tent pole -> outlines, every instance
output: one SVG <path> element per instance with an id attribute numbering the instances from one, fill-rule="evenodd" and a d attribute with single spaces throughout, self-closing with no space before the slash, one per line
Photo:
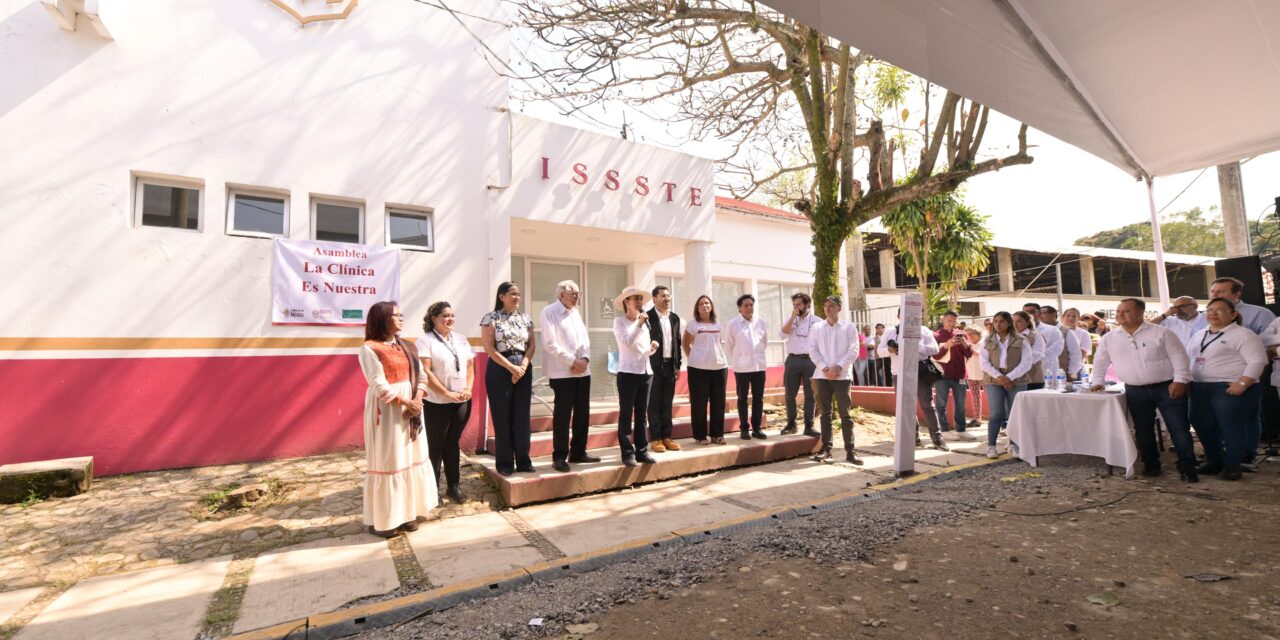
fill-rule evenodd
<path id="1" fill-rule="evenodd" d="M 1145 180 L 1147 188 L 1151 220 L 1152 235 L 1157 271 L 1157 284 L 1159 295 L 1161 311 L 1167 310 L 1170 305 L 1170 298 L 1167 274 L 1164 259 L 1164 254 L 1159 221 L 1154 198 L 1154 187 L 1152 178 L 1148 176 Z"/>

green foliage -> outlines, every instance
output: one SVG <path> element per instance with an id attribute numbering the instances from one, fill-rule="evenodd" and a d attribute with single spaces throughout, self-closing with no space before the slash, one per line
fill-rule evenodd
<path id="1" fill-rule="evenodd" d="M 215 491 L 204 496 L 202 500 L 210 510 L 216 510 L 221 507 L 230 492 L 240 487 L 239 483 L 233 482 L 224 486 L 220 487 Z"/>
<path id="2" fill-rule="evenodd" d="M 1221 257 L 1226 255 L 1226 245 L 1222 219 L 1216 206 L 1211 206 L 1207 212 L 1198 207 L 1165 215 L 1161 219 L 1161 233 L 1164 250 L 1174 253 Z M 1077 239 L 1075 243 L 1079 245 L 1145 251 L 1154 251 L 1150 222 L 1138 222 Z M 1260 224 L 1250 220 L 1251 239 L 1254 249 L 1260 251 L 1268 238 L 1277 234 L 1280 224 L 1273 218 L 1265 220 Z"/>
<path id="3" fill-rule="evenodd" d="M 945 288 L 938 286 L 931 286 L 926 289 L 923 299 L 922 321 L 926 326 L 933 327 L 940 323 L 943 314 L 951 307 L 950 292 Z"/>
<path id="4" fill-rule="evenodd" d="M 19 504 L 20 507 L 24 509 L 34 506 L 47 500 L 47 496 L 32 487 L 28 491 L 27 495 Z"/>
<path id="5" fill-rule="evenodd" d="M 897 207 L 883 215 L 881 219 L 895 248 L 901 256 L 909 273 L 918 279 L 920 291 L 928 300 L 929 292 L 927 285 L 930 276 L 936 277 L 942 284 L 941 289 L 949 298 L 946 302 L 954 304 L 964 281 L 988 268 L 993 236 L 986 227 L 987 217 L 962 202 L 960 194 L 954 192 L 918 199 Z"/>
<path id="6" fill-rule="evenodd" d="M 903 122 L 909 116 L 908 112 L 897 113 L 903 103 L 911 92 L 913 76 L 908 72 L 892 65 L 882 63 L 875 65 L 871 80 L 876 107 L 878 112 L 893 111 Z"/>

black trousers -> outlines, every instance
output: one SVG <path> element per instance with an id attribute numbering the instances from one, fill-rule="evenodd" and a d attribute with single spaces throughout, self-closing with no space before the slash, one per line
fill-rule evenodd
<path id="1" fill-rule="evenodd" d="M 653 442 L 671 438 L 673 426 L 672 410 L 678 372 L 675 368 L 673 359 L 665 359 L 662 364 L 653 374 L 648 405 L 648 425 L 650 437 L 649 441 Z"/>
<path id="2" fill-rule="evenodd" d="M 498 470 L 512 471 L 517 463 L 529 463 L 530 441 L 531 436 L 530 417 L 533 373 L 528 370 L 518 382 L 512 383 L 510 372 L 491 360 L 486 367 L 485 379 L 491 418 L 496 442 L 495 460 Z M 520 356 L 512 356 L 507 359 L 514 365 L 519 365 L 524 359 Z"/>
<path id="3" fill-rule="evenodd" d="M 737 409 L 739 417 L 739 427 L 741 431 L 761 429 L 763 417 L 763 395 L 766 376 L 764 371 L 745 373 L 734 372 L 737 397 Z M 750 419 L 748 422 L 748 391 L 750 391 L 751 403 Z"/>
<path id="4" fill-rule="evenodd" d="M 433 476 L 438 482 L 443 464 L 447 485 L 452 488 L 460 483 L 460 460 L 459 441 L 471 414 L 471 401 L 443 404 L 424 402 L 424 425 L 427 438 L 429 456 L 433 471 Z"/>
<path id="5" fill-rule="evenodd" d="M 589 431 L 590 394 L 591 376 L 551 379 L 549 383 L 554 393 L 553 426 L 553 459 L 557 461 L 565 461 L 571 456 L 576 457 L 586 454 Z"/>
<path id="6" fill-rule="evenodd" d="M 710 437 L 717 438 L 723 437 L 726 397 L 727 368 L 711 370 L 688 367 L 687 371 L 691 408 L 691 424 L 693 435 L 696 440 L 702 440 L 708 438 L 708 403 L 710 406 Z"/>
<path id="7" fill-rule="evenodd" d="M 646 452 L 648 445 L 646 429 L 646 416 L 652 376 L 648 374 L 636 374 L 621 372 L 616 375 L 619 394 L 619 414 L 617 426 L 619 444 L 623 458 L 634 458 L 637 454 Z"/>

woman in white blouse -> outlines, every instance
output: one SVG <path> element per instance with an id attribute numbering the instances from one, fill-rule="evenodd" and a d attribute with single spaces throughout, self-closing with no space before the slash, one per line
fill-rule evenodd
<path id="1" fill-rule="evenodd" d="M 1199 474 L 1219 474 L 1223 480 L 1239 480 L 1243 474 L 1241 464 L 1249 447 L 1257 444 L 1248 442 L 1248 427 L 1252 419 L 1250 412 L 1257 410 L 1262 385 L 1257 384 L 1267 361 L 1262 339 L 1242 325 L 1234 303 L 1224 298 L 1216 298 L 1207 305 L 1204 313 L 1209 326 L 1193 334 L 1187 348 L 1192 365 L 1192 378 L 1190 406 L 1192 423 L 1204 448 L 1206 462 L 1196 469 Z"/>
<path id="2" fill-rule="evenodd" d="M 641 310 L 651 294 L 637 287 L 629 286 L 614 300 L 614 308 L 624 313 L 615 318 L 613 330 L 617 342 L 619 357 L 617 380 L 619 399 L 618 438 L 624 466 L 633 467 L 640 463 L 650 464 L 657 462 L 647 451 L 648 445 L 646 417 L 652 377 L 652 371 L 649 358 L 659 347 L 658 342 L 651 339 L 647 325 L 648 315 Z"/>
<path id="3" fill-rule="evenodd" d="M 415 343 L 427 377 L 427 392 L 424 404 L 424 420 L 432 471 L 438 487 L 442 465 L 447 483 L 446 496 L 459 505 L 466 500 L 460 488 L 460 456 L 459 441 L 470 416 L 472 390 L 474 383 L 474 354 L 466 337 L 453 331 L 456 321 L 451 305 L 445 301 L 437 301 L 430 306 L 424 320 L 424 335 Z"/>
<path id="4" fill-rule="evenodd" d="M 754 316 L 755 297 L 750 294 L 744 294 L 737 299 L 739 314 L 727 323 L 725 345 L 729 363 L 733 370 L 736 388 L 740 435 L 742 439 L 767 438 L 763 430 L 763 397 L 766 373 L 767 324 L 763 318 Z M 749 419 L 747 410 L 749 394 L 751 398 L 751 409 Z"/>
<path id="5" fill-rule="evenodd" d="M 691 407 L 691 424 L 694 437 L 698 444 L 725 444 L 724 433 L 724 424 L 726 397 L 727 361 L 723 347 L 723 326 L 717 321 L 713 302 L 709 296 L 703 295 L 696 300 L 691 322 L 686 323 L 682 344 L 687 364 L 687 376 Z M 710 439 L 708 439 L 708 415 L 710 416 Z"/>

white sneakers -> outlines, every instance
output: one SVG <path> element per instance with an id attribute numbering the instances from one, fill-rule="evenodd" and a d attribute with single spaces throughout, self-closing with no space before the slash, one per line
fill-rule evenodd
<path id="1" fill-rule="evenodd" d="M 987 449 L 987 455 L 986 453 L 988 459 L 994 459 L 999 457 L 996 446 L 989 446 Z"/>
<path id="2" fill-rule="evenodd" d="M 1006 447 L 1005 452 L 1017 458 L 1019 454 L 1019 450 L 1016 444 L 1010 442 Z"/>

